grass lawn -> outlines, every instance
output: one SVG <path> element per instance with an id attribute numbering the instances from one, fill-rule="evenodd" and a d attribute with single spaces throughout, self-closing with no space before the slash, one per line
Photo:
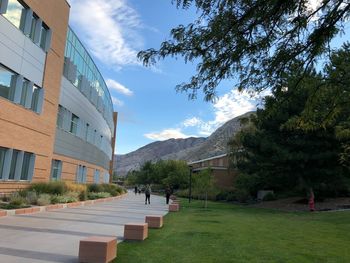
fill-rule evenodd
<path id="1" fill-rule="evenodd" d="M 338 212 L 306 213 L 302 212 L 294 213 L 280 212 L 262 209 L 243 207 L 230 204 L 218 203 L 209 203 L 208 210 L 202 209 L 202 203 L 195 201 L 190 205 L 182 200 L 181 212 L 171 213 L 165 217 L 164 227 L 159 230 L 150 230 L 148 239 L 142 242 L 123 242 L 118 245 L 118 256 L 116 262 L 120 263 L 133 262 L 137 263 L 148 262 L 166 263 L 171 262 L 196 262 L 200 263 L 211 262 L 294 262 L 298 263 L 303 262 L 350 262 L 350 211 Z"/>

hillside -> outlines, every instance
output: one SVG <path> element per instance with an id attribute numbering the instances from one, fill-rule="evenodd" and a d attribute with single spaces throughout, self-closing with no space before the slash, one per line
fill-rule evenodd
<path id="1" fill-rule="evenodd" d="M 124 176 L 128 171 L 138 169 L 145 161 L 156 161 L 161 159 L 165 160 L 172 159 L 177 160 L 194 161 L 222 154 L 227 152 L 227 143 L 232 136 L 240 130 L 240 119 L 247 116 L 253 112 L 249 112 L 230 120 L 220 127 L 207 138 L 195 138 L 193 137 L 185 139 L 171 139 L 164 141 L 159 141 L 151 143 L 133 152 L 123 155 L 116 155 L 114 168 L 118 175 Z"/>

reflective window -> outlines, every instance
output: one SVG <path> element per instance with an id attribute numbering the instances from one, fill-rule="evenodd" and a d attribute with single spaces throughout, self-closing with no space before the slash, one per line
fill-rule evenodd
<path id="1" fill-rule="evenodd" d="M 40 47 L 44 49 L 45 49 L 46 41 L 47 41 L 48 27 L 43 23 L 41 27 L 41 31 L 40 35 L 41 33 L 40 40 Z"/>
<path id="2" fill-rule="evenodd" d="M 34 42 L 35 36 L 37 33 L 41 33 L 40 32 L 36 32 L 36 26 L 38 19 L 38 17 L 34 14 L 33 14 L 31 22 L 31 29 L 29 35 L 29 36 Z"/>
<path id="3" fill-rule="evenodd" d="M 18 28 L 22 27 L 21 26 L 21 23 L 22 13 L 24 13 L 25 8 L 24 8 L 22 4 L 21 4 L 16 0 L 9 0 L 8 2 L 8 6 L 7 11 L 3 16 L 7 18 L 10 22 Z"/>
<path id="4" fill-rule="evenodd" d="M 100 171 L 96 169 L 95 171 L 94 178 L 94 183 L 98 184 L 100 180 Z"/>
<path id="5" fill-rule="evenodd" d="M 38 111 L 38 106 L 39 98 L 40 88 L 35 85 L 33 87 L 32 100 L 31 105 L 31 109 L 34 111 Z"/>
<path id="6" fill-rule="evenodd" d="M 29 87 L 29 83 L 28 81 L 24 81 L 23 84 L 21 97 L 20 104 L 23 106 L 25 106 L 25 104 L 27 97 Z"/>
<path id="7" fill-rule="evenodd" d="M 19 151 L 17 150 L 13 150 L 12 158 L 11 163 L 9 177 L 8 179 L 10 180 L 14 180 L 15 178 L 15 173 Z"/>
<path id="8" fill-rule="evenodd" d="M 29 179 L 29 175 L 30 161 L 32 154 L 27 152 L 24 153 L 22 168 L 20 180 L 27 180 Z"/>
<path id="9" fill-rule="evenodd" d="M 15 84 L 14 81 L 16 74 L 8 70 L 0 65 L 0 96 L 7 99 L 11 100 L 12 98 L 11 89 L 13 89 Z"/>
<path id="10" fill-rule="evenodd" d="M 113 119 L 113 108 L 111 98 L 107 86 L 104 81 L 102 76 L 88 53 L 83 46 L 73 31 L 69 27 L 68 29 L 67 38 L 65 52 L 65 56 L 75 65 L 77 69 L 75 79 L 70 81 L 78 88 L 81 87 L 80 83 L 83 76 L 86 78 L 89 84 L 90 91 L 85 94 L 88 98 L 96 107 L 102 114 L 106 120 L 112 130 L 114 126 Z M 65 74 L 69 74 L 69 63 L 64 63 L 65 69 Z M 102 106 L 98 107 L 97 108 L 99 99 Z M 69 79 L 67 75 L 67 79 Z"/>
<path id="11" fill-rule="evenodd" d="M 5 160 L 5 156 L 7 149 L 5 148 L 0 147 L 0 179 L 3 179 L 3 169 Z"/>
<path id="12" fill-rule="evenodd" d="M 61 172 L 62 162 L 59 160 L 52 160 L 52 167 L 51 176 L 51 180 L 55 181 L 60 180 L 61 176 Z"/>
<path id="13" fill-rule="evenodd" d="M 74 114 L 72 114 L 71 121 L 70 132 L 74 134 L 78 133 L 77 132 L 79 117 Z"/>
<path id="14" fill-rule="evenodd" d="M 59 107 L 58 112 L 57 123 L 57 127 L 62 129 L 63 127 L 64 113 L 64 109 L 60 104 Z"/>

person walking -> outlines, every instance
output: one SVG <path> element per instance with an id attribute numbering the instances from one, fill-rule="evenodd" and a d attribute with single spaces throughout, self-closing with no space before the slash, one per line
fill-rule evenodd
<path id="1" fill-rule="evenodd" d="M 138 187 L 136 185 L 134 188 L 135 196 L 138 192 Z"/>
<path id="2" fill-rule="evenodd" d="M 147 204 L 147 200 L 149 205 L 150 203 L 151 188 L 149 184 L 147 186 L 146 184 L 145 191 L 145 204 Z"/>
<path id="3" fill-rule="evenodd" d="M 169 204 L 169 200 L 171 195 L 171 190 L 169 186 L 165 189 L 166 200 L 166 204 Z"/>

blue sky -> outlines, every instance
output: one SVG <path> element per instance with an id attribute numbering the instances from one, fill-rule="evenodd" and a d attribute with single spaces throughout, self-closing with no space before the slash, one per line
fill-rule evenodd
<path id="1" fill-rule="evenodd" d="M 232 118 L 240 115 L 255 108 L 259 100 L 252 100 L 248 94 L 240 94 L 232 88 L 233 84 L 228 81 L 223 82 L 218 89 L 218 100 L 214 103 L 204 102 L 202 94 L 199 94 L 198 99 L 193 101 L 188 100 L 186 94 L 176 93 L 175 86 L 180 83 L 188 81 L 195 71 L 195 65 L 184 63 L 182 59 L 167 59 L 159 63 L 153 68 L 144 68 L 136 57 L 138 51 L 149 48 L 158 48 L 161 42 L 169 38 L 169 31 L 175 26 L 193 21 L 196 16 L 195 10 L 179 10 L 167 0 L 70 0 L 71 8 L 70 24 L 90 52 L 108 85 L 113 99 L 115 111 L 119 112 L 119 117 L 117 130 L 116 153 L 123 154 L 130 152 L 153 141 L 174 138 L 183 138 L 191 136 L 208 136 L 217 128 Z"/>

